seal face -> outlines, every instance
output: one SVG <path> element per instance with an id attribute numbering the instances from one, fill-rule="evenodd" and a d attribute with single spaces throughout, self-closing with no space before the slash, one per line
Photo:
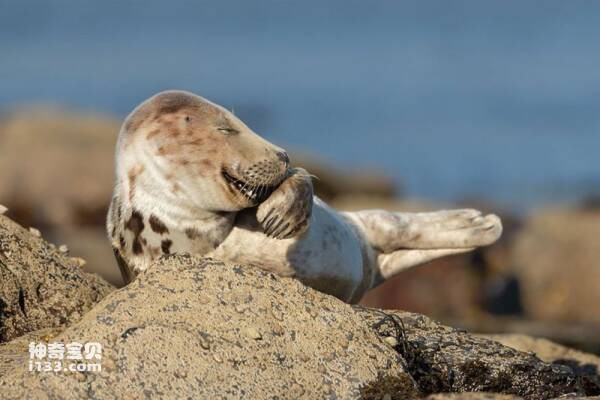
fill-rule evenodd
<path id="1" fill-rule="evenodd" d="M 120 139 L 121 155 L 134 153 L 135 159 L 120 160 L 127 165 L 127 174 L 131 183 L 129 197 L 135 196 L 137 176 L 149 168 L 154 177 L 171 183 L 171 190 L 197 199 L 203 209 L 235 211 L 258 204 L 267 197 L 288 173 L 289 160 L 284 150 L 271 144 L 254 133 L 239 119 L 223 108 L 191 93 L 176 91 L 170 91 L 156 95 L 139 106 L 125 121 Z"/>
<path id="2" fill-rule="evenodd" d="M 187 253 L 215 257 L 227 262 L 257 265 L 281 275 L 294 276 L 310 286 L 348 301 L 358 301 L 366 290 L 403 270 L 442 256 L 469 251 L 476 247 L 490 244 L 499 238 L 502 229 L 500 221 L 495 215 L 483 216 L 476 210 L 441 211 L 432 213 L 393 213 L 380 210 L 370 210 L 339 214 L 314 196 L 310 174 L 299 168 L 293 168 L 285 151 L 260 137 L 226 109 L 189 92 L 167 90 L 145 101 L 126 118 L 120 132 L 116 150 L 116 183 L 107 219 L 107 231 L 125 282 L 130 281 L 162 254 Z"/>

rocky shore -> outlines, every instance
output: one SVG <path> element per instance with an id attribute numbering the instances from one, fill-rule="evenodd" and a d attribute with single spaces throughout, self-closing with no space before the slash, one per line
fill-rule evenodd
<path id="1" fill-rule="evenodd" d="M 79 264 L 33 233 L 0 215 L 0 333 L 0 391 L 3 399 L 38 398 L 135 398 L 160 396 L 174 398 L 348 398 L 379 399 L 444 398 L 467 399 L 550 399 L 568 395 L 573 398 L 600 395 L 599 357 L 569 350 L 549 342 L 507 337 L 481 337 L 437 323 L 421 314 L 352 306 L 309 288 L 291 278 L 282 278 L 253 267 L 224 264 L 220 261 L 181 255 L 164 257 L 128 287 L 116 291 L 102 279 L 82 271 Z M 97 342 L 102 344 L 101 372 L 30 372 L 28 342 Z"/>

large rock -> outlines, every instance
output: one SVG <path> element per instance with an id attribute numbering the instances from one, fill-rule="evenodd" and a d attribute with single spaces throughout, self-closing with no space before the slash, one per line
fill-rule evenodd
<path id="1" fill-rule="evenodd" d="M 493 393 L 470 392 L 468 393 L 452 393 L 436 394 L 428 396 L 425 400 L 519 400 L 523 399 L 522 397 L 509 395 L 505 395 Z M 600 400 L 600 397 L 595 396 L 591 397 L 579 397 L 575 396 L 561 397 L 559 398 L 567 398 L 570 400 L 579 400 L 583 399 L 592 400 Z"/>
<path id="2" fill-rule="evenodd" d="M 399 195 L 399 189 L 390 176 L 382 173 L 380 171 L 363 167 L 350 169 L 346 168 L 338 168 L 324 160 L 304 153 L 291 151 L 290 155 L 293 165 L 305 168 L 309 173 L 315 177 L 313 182 L 315 193 L 323 199 L 327 201 L 333 201 L 338 198 L 344 197 L 361 196 L 374 196 L 389 199 Z"/>
<path id="3" fill-rule="evenodd" d="M 497 341 L 502 344 L 516 349 L 523 352 L 531 352 L 544 361 L 549 362 L 559 362 L 573 365 L 578 364 L 582 367 L 595 370 L 597 375 L 600 370 L 600 357 L 595 355 L 578 351 L 543 338 L 538 338 L 526 335 L 518 334 L 490 334 L 479 336 Z"/>
<path id="4" fill-rule="evenodd" d="M 48 235 L 50 240 L 57 243 L 68 243 L 69 253 L 73 256 L 83 258 L 86 262 L 83 268 L 85 272 L 97 274 L 114 286 L 118 287 L 122 287 L 124 283 L 111 246 L 104 228 L 92 227 L 63 227 L 56 229 L 52 229 Z"/>
<path id="5" fill-rule="evenodd" d="M 111 286 L 98 277 L 83 272 L 76 260 L 67 257 L 60 253 L 51 245 L 4 216 L 0 215 L 0 343 L 7 341 L 31 331 L 64 325 L 78 319 L 98 301 L 112 290 Z"/>
<path id="6" fill-rule="evenodd" d="M 44 236 L 59 244 L 68 243 L 72 255 L 86 259 L 85 271 L 96 272 L 113 284 L 121 285 L 120 273 L 104 232 L 104 223 L 113 188 L 114 176 L 114 150 L 120 122 L 113 118 L 92 114 L 68 112 L 51 108 L 24 108 L 13 112 L 2 114 L 0 125 L 0 201 L 9 208 L 7 215 L 24 226 L 34 226 L 42 231 Z"/>
<path id="7" fill-rule="evenodd" d="M 518 400 L 523 398 L 515 396 L 491 393 L 472 392 L 470 393 L 452 393 L 436 394 L 428 396 L 425 400 Z"/>
<path id="8" fill-rule="evenodd" d="M 600 211 L 590 211 L 546 210 L 534 213 L 527 221 L 523 230 L 516 239 L 514 270 L 521 284 L 523 303 L 526 314 L 534 319 L 565 322 L 593 322 L 600 323 L 600 292 L 597 287 L 600 280 Z"/>
<path id="9" fill-rule="evenodd" d="M 516 395 L 531 399 L 548 399 L 571 393 L 594 395 L 600 394 L 600 385 L 595 378 L 582 371 L 560 363 L 547 363 L 530 353 L 524 353 L 490 340 L 477 337 L 455 329 L 438 324 L 421 315 L 395 311 L 386 312 L 387 316 L 381 320 L 381 312 L 371 310 L 365 314 L 370 324 L 383 337 L 394 337 L 398 343 L 395 347 L 407 362 L 408 370 L 424 393 L 457 392 L 490 392 Z"/>
<path id="10" fill-rule="evenodd" d="M 283 279 L 255 269 L 229 266 L 215 261 L 181 256 L 172 256 L 125 288 L 108 296 L 77 324 L 52 340 L 59 342 L 101 342 L 104 347 L 101 372 L 64 374 L 30 373 L 25 365 L 4 376 L 0 382 L 3 398 L 22 398 L 25 394 L 34 393 L 40 398 L 84 397 L 109 398 L 168 396 L 172 398 L 203 398 L 232 397 L 261 398 L 322 398 L 326 397 L 359 398 L 365 391 L 380 398 L 385 390 L 396 398 L 413 398 L 418 392 L 414 381 L 406 371 L 402 359 L 396 351 L 377 336 L 347 304 L 307 288 L 293 279 Z"/>
<path id="11" fill-rule="evenodd" d="M 53 342 L 100 342 L 103 346 L 102 371 L 85 373 L 73 372 L 55 373 L 29 372 L 26 361 L 12 361 L 13 369 L 0 378 L 0 390 L 6 400 L 30 395 L 39 398 L 135 398 L 139 397 L 204 398 L 228 397 L 263 398 L 350 398 L 408 399 L 433 393 L 459 391 L 501 392 L 531 399 L 546 399 L 569 393 L 598 394 L 598 387 L 582 385 L 581 377 L 569 366 L 544 362 L 532 355 L 436 323 L 421 315 L 401 312 L 388 312 L 345 304 L 332 297 L 315 291 L 290 278 L 281 278 L 256 268 L 229 265 L 213 260 L 174 254 L 164 258 L 124 289 L 111 293 L 77 323 L 53 338 Z"/>
<path id="12" fill-rule="evenodd" d="M 116 120 L 91 114 L 77 114 L 51 109 L 32 108 L 4 114 L 0 124 L 0 199 L 10 210 L 10 216 L 22 224 L 42 227 L 53 226 L 103 224 L 111 195 L 114 178 L 113 156 L 119 124 Z"/>
<path id="13" fill-rule="evenodd" d="M 600 388 L 600 357 L 572 349 L 542 338 L 537 338 L 525 335 L 517 334 L 498 334 L 482 336 L 523 352 L 533 353 L 542 360 L 550 363 L 567 365 L 575 371 L 581 378 L 582 384 L 587 387 L 594 388 Z"/>

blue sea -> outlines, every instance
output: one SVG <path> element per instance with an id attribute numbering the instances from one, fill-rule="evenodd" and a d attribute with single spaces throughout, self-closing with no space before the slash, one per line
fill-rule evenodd
<path id="1" fill-rule="evenodd" d="M 520 209 L 542 204 L 572 202 L 600 189 L 600 1 L 560 0 L 354 1 L 261 1 L 239 0 L 203 1 L 1 1 L 0 6 L 0 111 L 32 103 L 52 103 L 72 109 L 124 116 L 138 103 L 161 89 L 178 88 L 196 92 L 233 110 L 257 132 L 284 147 L 310 151 L 341 166 L 350 168 L 377 167 L 392 176 L 407 195 L 446 201 L 477 197 Z"/>

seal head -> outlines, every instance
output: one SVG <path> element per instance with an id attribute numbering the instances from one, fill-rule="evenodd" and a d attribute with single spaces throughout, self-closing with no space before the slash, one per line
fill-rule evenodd
<path id="1" fill-rule="evenodd" d="M 234 115 L 222 107 L 192 93 L 181 91 L 166 91 L 158 94 L 143 102 L 127 117 L 121 128 L 116 150 L 116 184 L 107 220 L 108 233 L 126 280 L 130 281 L 136 273 L 145 269 L 158 256 L 175 252 L 205 254 L 215 249 L 227 236 L 233 227 L 237 212 L 259 205 L 292 173 L 285 151 L 260 137 Z M 272 202 L 272 208 L 277 207 L 276 202 Z"/>
<path id="2" fill-rule="evenodd" d="M 236 211 L 256 205 L 266 198 L 288 173 L 289 159 L 284 150 L 265 140 L 256 134 L 234 115 L 222 107 L 192 93 L 181 91 L 166 91 L 158 94 L 144 102 L 127 117 L 121 132 L 117 154 L 118 170 L 130 176 L 137 176 L 143 167 L 154 178 L 148 181 L 151 187 L 142 188 L 141 182 L 128 189 L 135 191 L 139 189 L 156 193 L 167 190 L 188 198 L 198 209 L 214 211 Z"/>

